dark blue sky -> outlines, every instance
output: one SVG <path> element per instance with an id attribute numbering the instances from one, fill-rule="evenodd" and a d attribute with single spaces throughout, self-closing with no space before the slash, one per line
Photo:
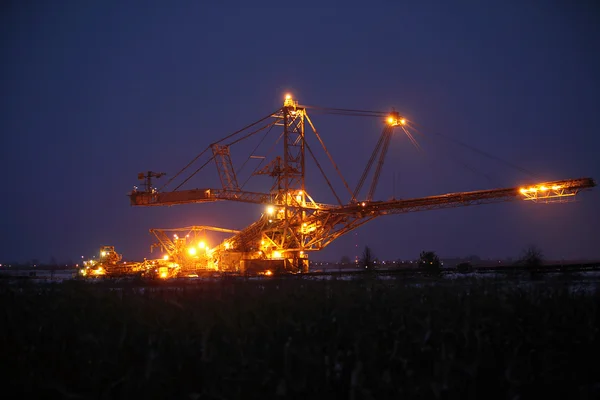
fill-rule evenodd
<path id="1" fill-rule="evenodd" d="M 460 140 L 528 170 L 545 180 L 585 177 L 600 179 L 598 112 L 600 104 L 600 10 L 593 2 L 543 1 L 536 2 L 508 1 L 390 1 L 300 2 L 295 5 L 278 2 L 136 1 L 35 1 L 4 4 L 0 21 L 2 58 L 0 123 L 2 180 L 0 261 L 67 260 L 95 254 L 99 245 L 112 244 L 129 259 L 149 256 L 150 228 L 201 225 L 241 228 L 259 217 L 263 207 L 230 203 L 140 209 L 130 207 L 126 194 L 137 182 L 137 172 L 150 170 L 174 173 L 212 142 L 280 107 L 284 93 L 291 92 L 301 103 L 334 107 L 388 110 L 392 107 L 423 126 L 422 153 L 417 152 L 405 136 L 394 136 L 376 197 L 417 197 L 456 191 L 512 186 L 532 181 L 531 177 L 494 160 L 439 139 L 435 132 Z M 422 249 L 433 249 L 443 257 L 477 254 L 482 257 L 515 257 L 529 244 L 537 244 L 549 258 L 600 258 L 600 188 L 580 194 L 576 203 L 541 205 L 519 202 L 383 217 L 340 240 L 312 258 L 338 260 L 342 255 L 355 256 L 354 246 L 370 245 L 379 258 L 416 258 Z M 350 183 L 354 187 L 382 129 L 379 121 L 315 115 L 314 121 Z M 189 187 L 213 186 L 217 175 L 213 166 L 191 181 Z M 331 201 L 322 182 L 308 182 L 308 190 L 317 201 Z"/>

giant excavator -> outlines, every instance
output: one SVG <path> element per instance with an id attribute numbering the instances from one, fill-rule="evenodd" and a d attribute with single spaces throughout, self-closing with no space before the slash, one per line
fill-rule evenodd
<path id="1" fill-rule="evenodd" d="M 159 240 L 158 246 L 164 249 L 180 263 L 193 263 L 194 268 L 241 273 L 262 273 L 266 271 L 309 272 L 308 253 L 322 249 L 341 236 L 380 216 L 420 211 L 520 200 L 535 202 L 559 202 L 568 200 L 580 192 L 596 185 L 592 178 L 581 178 L 532 183 L 526 186 L 452 193 L 420 198 L 378 201 L 374 197 L 391 139 L 395 131 L 403 133 L 415 144 L 415 138 L 411 132 L 413 123 L 396 112 L 386 112 L 329 108 L 300 105 L 290 95 L 286 95 L 283 106 L 274 112 L 210 145 L 159 189 L 152 186 L 152 178 L 159 178 L 165 174 L 149 171 L 138 176 L 144 185 L 144 190 L 135 190 L 129 193 L 131 205 L 139 207 L 160 206 L 227 201 L 251 203 L 265 205 L 265 210 L 259 219 L 240 231 L 220 230 L 234 234 L 213 247 L 190 243 L 187 253 L 164 233 L 169 230 L 155 229 L 151 230 Z M 373 117 L 383 120 L 384 129 L 355 188 L 351 190 L 309 116 L 308 111 L 312 113 Z M 270 190 L 263 192 L 245 190 L 247 181 L 239 182 L 240 171 L 234 168 L 230 150 L 232 146 L 263 133 L 261 141 L 277 127 L 277 140 L 266 155 L 250 154 L 244 165 L 251 159 L 261 160 L 247 179 L 263 175 L 273 178 Z M 331 190 L 337 204 L 317 203 L 306 189 L 306 168 L 307 154 L 312 159 Z M 216 164 L 221 187 L 186 189 L 180 188 L 212 161 Z M 337 193 L 318 160 L 308 138 L 311 132 L 313 142 L 320 145 L 347 192 L 347 202 Z M 183 180 L 172 191 L 165 188 L 181 176 Z M 371 179 L 366 194 L 360 196 L 369 175 Z M 204 157 L 209 158 L 197 168 L 191 167 Z M 202 249 L 202 255 L 195 251 L 194 246 Z M 186 178 L 181 174 L 192 171 Z"/>

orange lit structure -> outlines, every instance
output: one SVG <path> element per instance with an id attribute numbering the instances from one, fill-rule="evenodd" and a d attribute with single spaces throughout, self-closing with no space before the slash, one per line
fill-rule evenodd
<path id="1" fill-rule="evenodd" d="M 130 262 L 122 261 L 122 255 L 116 252 L 114 246 L 102 246 L 99 251 L 97 260 L 95 257 L 89 260 L 83 261 L 83 266 L 79 270 L 80 276 L 87 277 L 117 276 L 141 273 L 145 273 L 152 270 L 155 263 L 144 260 L 143 262 Z"/>
<path id="2" fill-rule="evenodd" d="M 268 273 L 275 271 L 308 272 L 308 252 L 321 250 L 341 236 L 380 216 L 385 215 L 517 200 L 537 202 L 566 201 L 581 191 L 596 186 L 592 178 L 584 178 L 538 183 L 521 187 L 454 193 L 411 199 L 380 201 L 373 200 L 389 145 L 394 132 L 403 133 L 415 144 L 410 121 L 396 112 L 384 112 L 301 106 L 288 94 L 281 108 L 259 120 L 209 146 L 159 189 L 153 187 L 151 179 L 165 175 L 149 171 L 138 176 L 144 183 L 144 190 L 129 193 L 131 206 L 160 206 L 227 201 L 261 204 L 266 207 L 258 220 L 240 231 L 223 230 L 233 235 L 212 248 L 190 246 L 188 241 L 175 236 L 172 240 L 165 234 L 166 230 L 152 230 L 165 254 L 165 259 L 189 270 L 202 269 L 221 271 Z M 319 113 L 373 117 L 381 119 L 384 124 L 383 131 L 355 188 L 351 190 L 308 115 L 309 110 Z M 234 169 L 230 151 L 230 147 L 263 131 L 269 133 L 275 127 L 282 129 L 276 143 L 280 145 L 281 152 L 272 157 L 250 155 L 262 161 L 250 176 L 268 176 L 273 179 L 269 191 L 260 192 L 244 190 L 244 184 L 238 181 L 239 172 Z M 337 204 L 318 203 L 308 194 L 305 179 L 307 155 L 311 157 L 335 197 Z M 307 139 L 309 134 L 320 145 L 347 192 L 348 201 L 342 201 L 317 159 Z M 222 187 L 184 190 L 180 187 L 212 161 L 216 166 Z M 186 171 L 194 171 L 172 190 L 164 189 Z M 205 154 L 210 159 L 194 170 L 191 166 Z M 361 198 L 361 192 L 374 166 L 367 193 Z"/>

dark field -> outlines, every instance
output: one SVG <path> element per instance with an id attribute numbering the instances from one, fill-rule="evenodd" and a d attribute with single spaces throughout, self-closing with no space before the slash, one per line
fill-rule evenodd
<path id="1" fill-rule="evenodd" d="M 108 288 L 103 285 L 76 282 L 48 285 L 0 286 L 2 336 L 0 345 L 5 393 L 14 393 L 17 398 L 107 398 L 236 399 L 281 397 L 298 399 L 467 398 L 489 399 L 544 398 L 596 398 L 600 377 L 599 295 L 594 292 L 572 292 L 563 282 L 550 288 L 509 289 L 510 285 L 475 282 L 420 287 L 406 286 L 400 279 L 383 281 L 367 278 L 353 281 L 285 279 L 257 281 L 226 279 L 177 288 L 156 286 Z"/>

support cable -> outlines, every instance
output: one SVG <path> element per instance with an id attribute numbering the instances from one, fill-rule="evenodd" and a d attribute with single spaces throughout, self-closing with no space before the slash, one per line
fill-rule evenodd
<path id="1" fill-rule="evenodd" d="M 528 175 L 538 180 L 541 178 L 532 172 L 524 168 L 493 155 L 458 140 L 441 134 L 442 133 L 434 132 L 431 134 L 435 135 L 471 150 L 491 159 L 493 159 L 510 167 Z M 418 132 L 425 136 L 425 135 L 416 128 L 412 128 Z"/>
<path id="2" fill-rule="evenodd" d="M 305 145 L 309 152 L 318 168 L 326 181 L 333 194 L 338 202 L 338 203 L 341 207 L 342 205 L 341 199 L 338 196 L 330 182 L 316 158 L 310 147 L 306 141 L 305 140 Z"/>
<path id="3" fill-rule="evenodd" d="M 275 126 L 277 121 L 273 121 L 261 127 L 256 130 L 245 135 L 225 145 L 227 146 L 231 146 L 241 141 L 246 139 L 259 132 L 269 127 L 271 127 Z"/>
<path id="4" fill-rule="evenodd" d="M 272 124 L 269 128 L 265 133 L 259 142 L 255 147 L 248 157 L 246 159 L 242 165 L 238 170 L 237 173 L 238 176 L 247 163 L 255 153 L 261 145 L 272 129 L 275 124 Z"/>
<path id="5" fill-rule="evenodd" d="M 363 173 L 358 183 L 353 195 L 353 198 L 357 198 L 360 191 L 369 172 L 373 162 L 378 153 L 384 139 L 385 135 L 385 127 L 384 130 L 380 136 L 375 148 L 372 153 Z"/>
<path id="6" fill-rule="evenodd" d="M 367 201 L 371 201 L 375 192 L 381 172 L 389 146 L 393 131 L 393 127 L 387 125 L 384 129 L 384 133 L 385 137 L 380 155 L 379 156 L 378 162 L 373 178 L 370 189 L 367 196 Z"/>
<path id="7" fill-rule="evenodd" d="M 195 171 L 189 176 L 180 184 L 172 191 L 176 191 L 197 173 L 205 167 L 210 162 L 215 158 L 215 155 L 213 155 L 202 165 Z"/>
<path id="8" fill-rule="evenodd" d="M 271 117 L 282 109 L 278 109 L 264 117 L 225 137 L 213 143 L 206 148 L 184 167 L 165 183 L 160 189 L 161 191 L 184 171 L 192 165 L 196 161 L 207 151 L 213 146 L 211 145 L 217 144 L 234 136 L 246 130 Z M 188 181 L 193 175 L 204 167 L 200 167 L 199 169 L 195 171 L 192 175 L 185 180 L 184 183 Z M 176 187 L 176 189 L 182 186 L 183 183 Z M 211 161 L 212 159 L 215 157 L 211 157 Z"/>
<path id="9" fill-rule="evenodd" d="M 457 164 L 473 173 L 475 175 L 482 175 L 486 179 L 493 185 L 501 185 L 501 183 L 494 179 L 488 174 L 486 173 L 455 157 L 451 157 L 444 153 L 449 159 Z M 418 146 L 418 148 L 421 152 L 421 147 L 411 134 L 409 137 L 415 146 Z M 422 136 L 428 140 L 433 142 L 431 135 L 426 135 L 413 128 Z M 404 127 L 402 127 L 406 134 L 409 135 L 410 132 Z M 425 151 L 424 154 L 428 154 Z"/>
<path id="10" fill-rule="evenodd" d="M 305 117 L 314 133 L 328 157 L 333 166 L 337 172 L 351 198 L 351 201 L 355 201 L 354 196 L 347 182 L 344 178 L 340 170 L 327 149 L 321 137 L 315 128 L 312 122 L 305 112 Z"/>
<path id="11" fill-rule="evenodd" d="M 279 136 L 278 138 L 268 151 L 266 153 L 265 158 L 263 158 L 253 171 L 244 182 L 241 187 L 242 190 L 251 178 L 258 170 L 263 163 L 267 156 L 272 153 L 272 152 L 283 137 L 284 133 L 282 132 Z"/>

